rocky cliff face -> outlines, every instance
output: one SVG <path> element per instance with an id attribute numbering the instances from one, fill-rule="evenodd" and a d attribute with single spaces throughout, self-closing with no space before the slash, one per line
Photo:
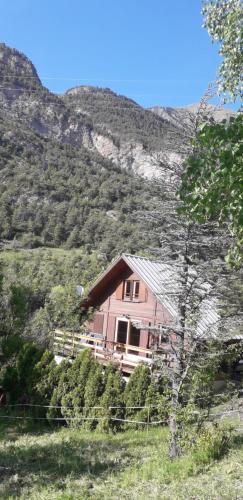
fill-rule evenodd
<path id="1" fill-rule="evenodd" d="M 0 44 L 0 105 L 2 110 L 7 116 L 44 136 L 63 144 L 69 144 L 78 148 L 84 147 L 100 155 L 125 169 L 132 170 L 138 174 L 148 178 L 163 176 L 165 180 L 173 175 L 174 167 L 180 165 L 188 150 L 190 138 L 195 123 L 196 107 L 182 108 L 167 108 L 155 107 L 150 110 L 146 110 L 130 99 L 116 94 L 109 89 L 103 89 L 86 86 L 77 87 L 68 91 L 63 96 L 58 96 L 50 92 L 43 86 L 33 65 L 27 57 L 16 50 L 8 47 L 4 44 Z M 215 116 L 215 109 L 211 112 Z"/>
<path id="2" fill-rule="evenodd" d="M 62 96 L 54 95 L 43 86 L 33 65 L 28 58 L 16 50 L 8 47 L 4 44 L 0 44 L 0 103 L 2 111 L 8 116 L 44 136 L 64 144 L 69 144 L 78 148 L 83 147 L 96 151 L 106 158 L 127 169 L 131 169 L 137 173 L 146 177 L 158 176 L 165 167 L 181 160 L 186 149 L 185 138 L 179 127 L 150 111 L 144 109 L 132 100 L 117 95 L 109 89 L 99 89 L 85 86 L 72 89 Z"/>
<path id="3" fill-rule="evenodd" d="M 109 256 L 115 255 L 121 251 L 135 252 L 142 249 L 161 247 L 162 235 L 168 233 L 162 214 L 165 208 L 165 193 L 169 200 L 180 175 L 180 165 L 188 150 L 195 123 L 195 109 L 154 108 L 150 110 L 144 109 L 132 100 L 116 94 L 112 90 L 86 86 L 77 87 L 68 91 L 63 95 L 55 95 L 43 86 L 33 65 L 27 57 L 15 50 L 0 43 L 0 240 L 20 240 L 26 245 L 46 245 L 57 246 L 65 244 L 70 248 L 82 246 L 89 252 L 95 248 Z M 174 236 L 178 232 L 171 223 L 175 214 L 172 209 L 167 211 Z M 160 182 L 146 182 L 153 177 L 161 177 Z M 150 215 L 157 212 L 157 218 Z"/>

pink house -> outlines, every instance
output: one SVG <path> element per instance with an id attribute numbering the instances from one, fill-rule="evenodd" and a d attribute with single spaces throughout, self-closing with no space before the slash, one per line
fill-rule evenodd
<path id="1" fill-rule="evenodd" d="M 170 324 L 175 316 L 176 311 L 168 296 L 168 279 L 170 281 L 171 267 L 159 261 L 133 255 L 123 254 L 114 260 L 108 268 L 98 278 L 91 289 L 84 305 L 85 308 L 93 307 L 95 311 L 92 321 L 85 323 L 85 334 L 83 341 L 87 340 L 89 346 L 95 350 L 95 355 L 102 362 L 109 360 L 120 366 L 124 372 L 131 372 L 136 365 L 140 362 L 151 364 L 156 343 L 162 342 L 166 353 L 166 340 L 153 333 L 159 331 L 161 325 Z"/>

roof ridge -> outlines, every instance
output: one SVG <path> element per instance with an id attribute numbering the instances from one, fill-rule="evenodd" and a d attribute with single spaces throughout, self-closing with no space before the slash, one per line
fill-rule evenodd
<path id="1" fill-rule="evenodd" d="M 157 262 L 163 263 L 162 260 L 157 260 L 156 258 L 152 258 L 143 256 L 137 255 L 127 253 L 123 253 L 119 256 L 121 257 L 125 256 L 129 257 L 142 259 L 152 261 L 150 262 L 155 262 L 159 263 Z"/>

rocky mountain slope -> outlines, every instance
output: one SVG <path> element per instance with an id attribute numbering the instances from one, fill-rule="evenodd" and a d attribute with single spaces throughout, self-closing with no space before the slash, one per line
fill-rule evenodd
<path id="1" fill-rule="evenodd" d="M 63 144 L 69 144 L 75 147 L 85 147 L 92 151 L 96 151 L 106 158 L 111 160 L 123 168 L 130 169 L 147 177 L 158 176 L 165 166 L 180 161 L 187 148 L 187 138 L 181 128 L 149 111 L 144 109 L 133 101 L 125 97 L 117 95 L 109 89 L 101 89 L 84 86 L 69 90 L 62 96 L 57 96 L 50 92 L 42 85 L 35 68 L 29 59 L 19 52 L 0 43 L 0 107 L 10 117 L 41 134 Z"/>
<path id="2" fill-rule="evenodd" d="M 195 111 L 167 108 L 144 109 L 135 102 L 110 90 L 87 86 L 83 86 L 68 90 L 64 95 L 55 95 L 43 86 L 33 65 L 27 57 L 16 50 L 0 43 L 0 171 L 1 175 L 0 194 L 0 240 L 20 240 L 27 246 L 49 245 L 58 246 L 64 243 L 67 247 L 83 246 L 89 251 L 96 248 L 110 256 L 121 251 L 137 251 L 152 245 L 159 245 L 160 227 L 148 217 L 144 223 L 144 215 L 159 203 L 162 188 L 171 188 L 171 180 L 178 180 L 178 167 L 188 150 L 195 119 Z M 161 177 L 161 186 L 147 180 L 156 177 Z"/>
<path id="3" fill-rule="evenodd" d="M 94 152 L 95 151 L 125 169 L 131 169 L 135 172 L 148 178 L 156 177 L 162 174 L 165 179 L 168 174 L 168 168 L 173 170 L 174 165 L 180 164 L 188 150 L 190 137 L 195 123 L 195 107 L 183 108 L 166 108 L 156 107 L 149 110 L 143 108 L 132 100 L 116 94 L 109 89 L 86 86 L 77 87 L 69 90 L 62 96 L 55 95 L 43 86 L 32 63 L 27 57 L 16 50 L 8 47 L 4 44 L 0 44 L 0 103 L 1 109 L 14 119 L 29 127 L 42 135 L 62 144 L 69 144 L 75 147 L 84 147 Z M 213 115 L 219 111 L 213 110 Z M 220 111 L 223 117 L 224 111 Z"/>

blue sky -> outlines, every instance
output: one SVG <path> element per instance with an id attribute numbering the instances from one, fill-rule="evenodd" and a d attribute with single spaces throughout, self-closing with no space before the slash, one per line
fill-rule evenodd
<path id="1" fill-rule="evenodd" d="M 38 0 L 9 0 L 9 2 L 2 0 L 0 23 L 1 41 L 25 53 L 33 62 L 43 83 L 52 91 L 60 93 L 73 86 L 87 84 L 111 88 L 118 93 L 126 95 L 147 107 L 154 105 L 179 106 L 198 102 L 206 89 L 209 82 L 215 79 L 219 62 L 216 46 L 212 44 L 206 30 L 202 28 L 201 5 L 200 0 Z"/>

